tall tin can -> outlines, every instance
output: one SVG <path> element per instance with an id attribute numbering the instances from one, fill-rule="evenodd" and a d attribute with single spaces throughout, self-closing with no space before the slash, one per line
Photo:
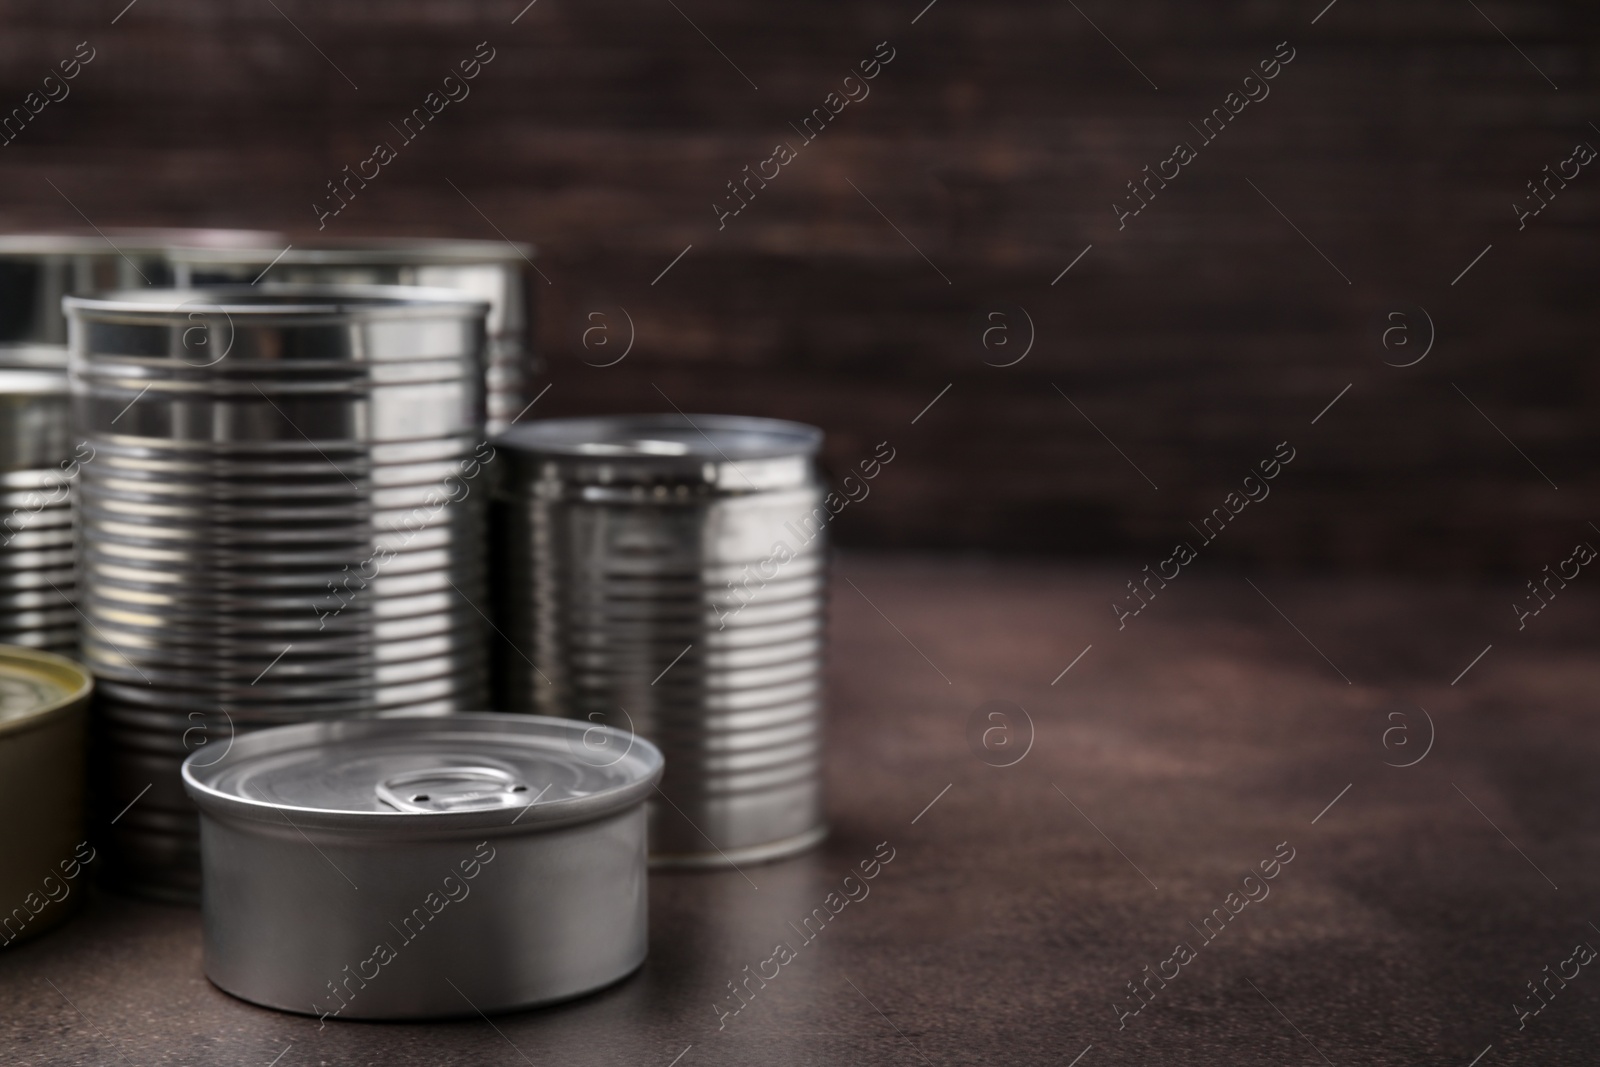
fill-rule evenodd
<path id="1" fill-rule="evenodd" d="M 66 300 L 72 323 L 71 379 L 76 430 L 96 454 L 79 469 L 79 605 L 84 614 L 83 655 L 100 682 L 93 727 L 98 813 L 109 872 L 128 889 L 152 896 L 193 900 L 199 889 L 198 822 L 179 778 L 179 765 L 194 750 L 220 759 L 236 736 L 265 726 L 361 715 L 450 713 L 486 705 L 483 465 L 493 457 L 482 436 L 483 305 L 452 292 L 398 287 L 259 287 L 203 291 L 142 290 Z"/>
<path id="2" fill-rule="evenodd" d="M 536 371 L 531 341 L 531 277 L 535 249 L 526 243 L 424 238 L 353 238 L 335 242 L 314 239 L 246 247 L 191 244 L 170 248 L 168 255 L 176 285 L 181 287 L 247 283 L 257 280 L 299 284 L 372 284 L 451 288 L 489 305 L 485 364 L 486 420 L 490 434 L 506 429 L 528 402 L 528 383 Z"/>
<path id="3" fill-rule="evenodd" d="M 826 834 L 821 780 L 826 508 L 815 459 L 823 435 L 814 427 L 779 420 L 713 415 L 642 415 L 536 421 L 497 438 L 503 461 L 497 485 L 493 538 L 499 618 L 509 645 L 497 654 L 497 707 L 569 716 L 637 731 L 660 747 L 668 764 L 659 797 L 651 806 L 651 862 L 661 866 L 717 866 L 779 857 L 813 846 Z"/>
<path id="4" fill-rule="evenodd" d="M 82 897 L 82 868 L 96 857 L 84 838 L 84 755 L 86 715 L 93 684 L 88 672 L 73 661 L 37 650 L 0 646 L 0 810 L 8 814 L 0 823 L 0 949 L 54 927 L 70 915 Z"/>
<path id="5" fill-rule="evenodd" d="M 661 755 L 652 745 L 619 731 L 550 718 L 495 714 L 315 723 L 257 732 L 214 762 L 197 753 L 184 764 L 184 784 L 201 809 L 205 971 L 213 983 L 237 997 L 280 1010 L 344 1019 L 420 1019 L 508 1011 L 581 995 L 622 978 L 643 963 L 647 948 L 646 820 L 643 804 L 661 773 Z"/>
<path id="6" fill-rule="evenodd" d="M 9 368 L 0 365 L 0 644 L 18 645 L 65 653 L 77 650 L 77 614 L 74 605 L 74 535 L 71 504 L 72 481 L 81 462 L 93 452 L 74 443 L 70 433 L 67 373 L 63 369 L 44 366 Z"/>

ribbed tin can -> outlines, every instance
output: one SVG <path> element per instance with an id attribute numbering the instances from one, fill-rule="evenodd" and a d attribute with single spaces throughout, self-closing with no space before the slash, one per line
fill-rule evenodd
<path id="1" fill-rule="evenodd" d="M 482 436 L 483 305 L 449 291 L 389 287 L 261 286 L 203 291 L 139 290 L 65 301 L 71 318 L 71 375 L 75 429 L 95 453 L 79 470 L 79 605 L 84 614 L 83 655 L 100 682 L 93 730 L 98 808 L 109 868 L 126 887 L 150 895 L 192 900 L 199 888 L 198 823 L 178 777 L 181 760 L 196 750 L 221 756 L 235 736 L 266 725 L 385 713 L 439 714 L 485 707 L 484 486 L 476 479 L 493 456 Z"/>
<path id="2" fill-rule="evenodd" d="M 0 643 L 67 653 L 77 650 L 77 616 L 74 606 L 74 535 L 71 504 L 72 480 L 82 460 L 93 453 L 75 446 L 70 435 L 67 375 L 64 368 L 30 367 L 14 370 L 0 366 Z"/>
<path id="3" fill-rule="evenodd" d="M 493 540 L 500 625 L 511 647 L 497 651 L 497 708 L 571 716 L 636 731 L 659 746 L 668 763 L 659 798 L 651 807 L 651 861 L 657 865 L 714 866 L 772 858 L 809 848 L 825 835 L 821 770 L 826 519 L 815 461 L 822 433 L 811 426 L 769 419 L 704 415 L 642 415 L 535 421 L 500 436 Z"/>
<path id="4" fill-rule="evenodd" d="M 507 1011 L 574 997 L 617 981 L 641 965 L 647 950 L 646 799 L 661 774 L 662 757 L 650 744 L 625 733 L 559 719 L 499 714 L 469 714 L 435 719 L 389 719 L 308 724 L 258 732 L 241 740 L 219 761 L 196 752 L 183 766 L 184 784 L 201 810 L 205 974 L 221 989 L 256 1004 L 330 1019 L 422 1019 Z"/>
<path id="5" fill-rule="evenodd" d="M 169 250 L 176 286 L 248 283 L 258 279 L 285 283 L 392 284 L 455 289 L 489 304 L 485 369 L 487 430 L 495 434 L 508 427 L 531 399 L 527 386 L 535 371 L 531 345 L 530 305 L 534 247 L 525 243 L 443 239 L 359 238 L 335 243 L 299 240 L 250 248 L 190 245 Z"/>
<path id="6" fill-rule="evenodd" d="M 84 751 L 86 716 L 93 682 L 86 670 L 68 659 L 31 649 L 0 646 L 0 810 L 8 814 L 0 822 L 0 948 L 49 929 L 68 917 L 82 898 L 82 867 L 96 858 L 94 850 L 84 839 Z"/>

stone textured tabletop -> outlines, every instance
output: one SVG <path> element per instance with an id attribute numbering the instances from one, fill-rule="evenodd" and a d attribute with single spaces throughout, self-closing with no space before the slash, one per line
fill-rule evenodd
<path id="1" fill-rule="evenodd" d="M 651 955 L 640 973 L 599 994 L 549 1010 L 432 1024 L 327 1023 L 256 1008 L 216 991 L 202 976 L 199 913 L 99 893 L 80 917 L 46 938 L 0 951 L 0 1063 L 248 1066 L 402 1065 L 1017 1064 L 1593 1064 L 1600 1041 L 1600 979 L 1582 944 L 1600 946 L 1599 599 L 1572 588 L 1517 631 L 1513 581 L 1472 587 L 1184 571 L 1120 629 L 1111 607 L 1137 569 L 845 555 L 833 582 L 829 775 L 832 838 L 814 854 L 741 871 L 655 874 L 651 883 Z M 865 862 L 874 879 L 845 882 Z"/>

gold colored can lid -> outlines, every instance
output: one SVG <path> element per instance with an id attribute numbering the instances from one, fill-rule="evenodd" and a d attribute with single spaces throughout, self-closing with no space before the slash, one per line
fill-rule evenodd
<path id="1" fill-rule="evenodd" d="M 32 649 L 0 645 L 0 737 L 41 725 L 56 713 L 85 704 L 93 686 L 92 677 L 84 667 L 64 657 Z"/>

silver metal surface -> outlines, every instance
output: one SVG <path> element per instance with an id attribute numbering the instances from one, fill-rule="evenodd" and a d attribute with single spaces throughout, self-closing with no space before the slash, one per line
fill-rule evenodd
<path id="1" fill-rule="evenodd" d="M 486 413 L 488 431 L 495 434 L 508 427 L 531 398 L 527 385 L 536 371 L 531 345 L 530 288 L 534 248 L 524 243 L 440 239 L 378 238 L 326 243 L 298 240 L 289 248 L 287 241 L 261 243 L 255 247 L 175 247 L 168 253 L 177 286 L 250 282 L 257 279 L 290 283 L 413 285 L 454 289 L 487 302 Z"/>
<path id="2" fill-rule="evenodd" d="M 71 653 L 77 648 L 77 615 L 73 608 L 74 582 L 71 481 L 87 451 L 75 448 L 70 437 L 67 375 L 63 369 L 10 369 L 0 364 L 0 643 Z"/>
<path id="3" fill-rule="evenodd" d="M 219 760 L 197 752 L 183 766 L 183 784 L 201 810 L 205 970 L 212 983 L 243 1000 L 286 1011 L 345 1019 L 418 1019 L 507 1011 L 577 996 L 620 979 L 641 965 L 647 949 L 646 819 L 643 804 L 662 772 L 660 751 L 630 734 L 556 719 L 498 714 L 467 714 L 438 719 L 400 718 L 315 723 L 263 731 L 241 739 Z"/>
<path id="4" fill-rule="evenodd" d="M 653 415 L 529 422 L 496 439 L 503 460 L 497 481 L 493 543 L 500 626 L 514 649 L 496 656 L 497 707 L 563 715 L 638 731 L 661 747 L 668 763 L 660 801 L 651 803 L 651 861 L 658 865 L 717 866 L 790 854 L 822 840 L 824 821 L 821 770 L 823 621 L 826 511 L 814 459 L 822 434 L 813 427 L 774 420 L 723 416 Z"/>
<path id="5" fill-rule="evenodd" d="M 166 253 L 173 246 L 208 247 L 284 245 L 275 234 L 259 231 L 195 229 L 114 229 L 103 232 L 0 234 L 0 363 L 65 366 L 66 325 L 61 306 L 62 297 L 143 286 L 171 286 L 174 275 Z"/>
<path id="6" fill-rule="evenodd" d="M 73 419 L 94 458 L 81 464 L 78 483 L 79 587 L 84 657 L 101 683 L 94 728 L 99 814 L 106 826 L 107 867 L 126 887 L 151 896 L 193 900 L 199 888 L 198 825 L 177 774 L 182 758 L 201 749 L 215 756 L 252 729 L 310 719 L 399 713 L 438 714 L 485 707 L 484 466 L 494 455 L 483 441 L 481 357 L 486 306 L 451 291 L 397 287 L 261 286 L 196 291 L 135 290 L 93 299 L 69 298 Z"/>
<path id="7" fill-rule="evenodd" d="M 84 843 L 84 747 L 86 716 L 93 684 L 87 670 L 67 659 L 35 650 L 0 646 L 0 809 L 10 816 L 0 820 L 0 949 L 53 927 L 70 915 L 82 898 L 81 865 L 95 858 L 93 849 Z"/>

